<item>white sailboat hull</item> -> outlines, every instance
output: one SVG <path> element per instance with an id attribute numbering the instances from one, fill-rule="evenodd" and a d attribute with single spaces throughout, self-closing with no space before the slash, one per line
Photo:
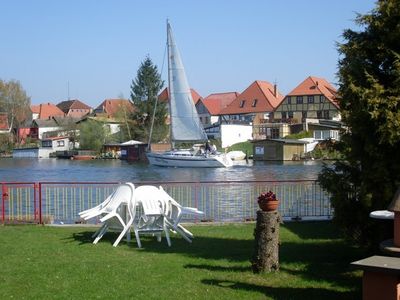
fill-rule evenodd
<path id="1" fill-rule="evenodd" d="M 205 168 L 228 167 L 233 165 L 232 160 L 224 154 L 216 155 L 193 155 L 187 154 L 181 151 L 167 151 L 169 152 L 160 153 L 150 152 L 146 153 L 148 159 L 150 164 L 157 166 L 168 167 L 186 167 Z"/>

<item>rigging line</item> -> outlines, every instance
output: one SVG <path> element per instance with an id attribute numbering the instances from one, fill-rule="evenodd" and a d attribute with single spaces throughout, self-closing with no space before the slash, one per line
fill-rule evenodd
<path id="1" fill-rule="evenodd" d="M 153 129 L 155 116 L 156 111 L 157 107 L 158 100 L 158 96 L 156 95 L 155 103 L 153 111 L 152 119 L 151 124 L 149 136 L 149 142 L 148 140 L 147 150 L 150 151 L 151 149 L 151 141 Z M 161 70 L 160 74 L 162 75 L 163 70 L 165 62 L 166 53 L 168 44 L 166 43 L 165 49 L 164 51 L 163 60 L 161 68 Z M 167 89 L 167 93 L 168 95 L 168 91 Z"/>

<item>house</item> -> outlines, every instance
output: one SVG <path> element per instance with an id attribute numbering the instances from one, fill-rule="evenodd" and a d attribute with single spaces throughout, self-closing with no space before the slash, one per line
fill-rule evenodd
<path id="1" fill-rule="evenodd" d="M 253 159 L 255 160 L 278 161 L 297 160 L 304 157 L 307 152 L 307 145 L 311 142 L 307 140 L 285 139 L 266 139 L 264 140 L 257 140 L 253 141 Z"/>
<path id="2" fill-rule="evenodd" d="M 76 99 L 74 100 L 69 100 L 60 102 L 57 106 L 60 110 L 64 112 L 65 116 L 70 117 L 77 118 L 81 118 L 86 115 L 91 113 L 93 109 L 89 106 Z"/>
<path id="3" fill-rule="evenodd" d="M 264 122 L 270 118 L 272 113 L 284 97 L 277 89 L 277 84 L 273 85 L 266 81 L 262 81 L 256 80 L 247 88 L 230 104 L 220 112 L 221 118 L 221 122 L 226 122 L 237 121 L 249 124 L 258 124 Z"/>
<path id="4" fill-rule="evenodd" d="M 68 137 L 52 137 L 54 138 L 43 139 L 41 143 L 41 147 L 23 148 L 19 148 L 13 149 L 13 158 L 48 158 L 57 151 L 66 151 L 71 150 L 73 146 Z"/>
<path id="5" fill-rule="evenodd" d="M 30 132 L 31 133 L 30 137 L 34 139 L 39 139 L 41 140 L 48 137 L 53 136 L 68 135 L 70 131 L 75 131 L 75 125 L 79 120 L 74 118 L 68 117 L 69 118 L 63 117 L 52 117 L 48 119 L 37 119 L 33 120 Z"/>
<path id="6" fill-rule="evenodd" d="M 134 109 L 133 105 L 129 100 L 123 99 L 105 99 L 98 107 L 93 110 L 93 114 L 96 116 L 100 116 L 108 118 L 125 118 L 127 114 L 128 114 L 132 113 Z"/>
<path id="7" fill-rule="evenodd" d="M 306 78 L 306 79 L 290 92 L 276 108 L 274 114 L 274 119 L 284 122 L 295 123 L 306 123 L 306 119 L 315 119 L 340 120 L 339 106 L 337 99 L 337 91 L 331 84 L 324 79 L 311 76 Z"/>
<path id="8" fill-rule="evenodd" d="M 45 103 L 43 104 L 35 105 L 31 105 L 32 115 L 32 119 L 35 120 L 35 119 L 46 120 L 50 119 L 53 117 L 64 117 L 65 115 L 66 114 L 55 105 L 51 103 Z"/>
<path id="9" fill-rule="evenodd" d="M 200 120 L 204 127 L 214 124 L 218 123 L 219 121 L 221 111 L 227 107 L 230 104 L 238 97 L 239 93 L 235 92 L 226 92 L 224 93 L 217 93 L 211 94 L 205 98 L 198 101 L 196 105 L 196 109 L 198 113 Z"/>
<path id="10" fill-rule="evenodd" d="M 164 88 L 164 89 L 158 96 L 158 100 L 161 101 L 165 102 L 169 101 L 169 90 L 168 88 Z M 193 100 L 195 105 L 197 104 L 200 99 L 202 99 L 202 96 L 197 93 L 194 89 L 190 89 L 192 97 Z"/>
<path id="11" fill-rule="evenodd" d="M 253 139 L 252 134 L 252 124 L 232 124 L 220 123 L 214 124 L 205 128 L 204 129 L 209 139 L 217 139 L 221 141 L 221 147 L 224 148 L 229 147 L 234 144 L 247 141 Z"/>

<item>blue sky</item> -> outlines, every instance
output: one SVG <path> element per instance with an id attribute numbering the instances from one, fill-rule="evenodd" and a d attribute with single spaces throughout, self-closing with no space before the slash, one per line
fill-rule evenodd
<path id="1" fill-rule="evenodd" d="M 284 94 L 288 93 L 308 76 L 322 77 L 333 83 L 337 82 L 336 74 L 339 55 L 335 44 L 341 41 L 343 30 L 349 28 L 359 30 L 354 21 L 357 13 L 365 14 L 375 7 L 375 0 L 339 0 L 335 1 L 307 0 L 245 0 L 170 0 L 125 0 L 12 0 L 0 0 L 2 15 L 0 19 L 1 36 L 0 49 L 0 80 L 18 80 L 31 98 L 32 104 L 51 102 L 55 104 L 68 99 L 78 99 L 94 107 L 107 98 L 129 97 L 131 80 L 135 78 L 140 64 L 148 55 L 161 71 L 163 79 L 167 82 L 166 65 L 163 61 L 166 39 L 166 18 L 170 20 L 176 41 L 180 51 L 190 85 L 204 97 L 211 93 L 235 91 L 241 92 L 256 80 L 263 80 L 278 84 L 279 91 Z"/>

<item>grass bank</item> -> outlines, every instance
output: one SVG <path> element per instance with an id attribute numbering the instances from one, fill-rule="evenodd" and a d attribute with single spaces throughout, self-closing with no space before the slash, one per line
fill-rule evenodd
<path id="1" fill-rule="evenodd" d="M 83 227 L 46 227 L 30 225 L 22 226 L 0 226 L 0 298 L 33 299 L 231 299 L 361 299 L 361 272 L 352 270 L 348 263 L 363 257 L 362 253 L 348 245 L 337 235 L 337 231 L 330 222 L 306 222 L 304 223 L 287 223 L 281 226 L 280 271 L 275 273 L 260 275 L 253 274 L 250 267 L 250 260 L 253 249 L 253 236 L 254 224 L 205 225 L 189 227 L 195 236 L 193 243 L 189 244 L 177 236 L 172 236 L 172 247 L 167 246 L 164 239 L 161 244 L 151 237 L 143 238 L 143 249 L 138 249 L 134 241 L 129 245 L 123 240 L 117 248 L 112 247 L 116 234 L 106 234 L 98 245 L 93 245 L 91 237 L 94 229 Z"/>

